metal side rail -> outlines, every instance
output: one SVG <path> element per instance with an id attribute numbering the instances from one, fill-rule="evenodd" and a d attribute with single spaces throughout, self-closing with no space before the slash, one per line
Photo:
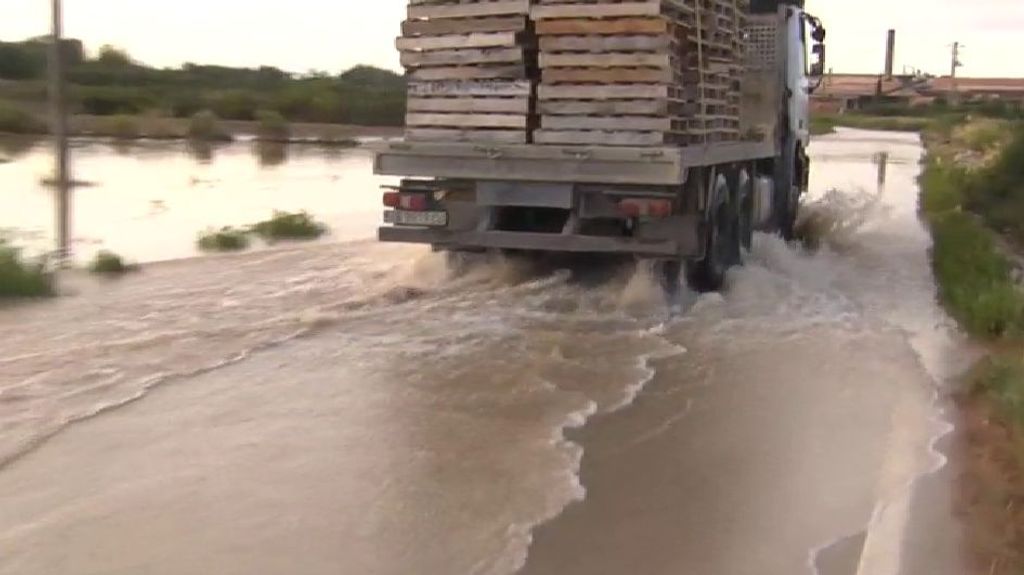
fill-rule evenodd
<path id="1" fill-rule="evenodd" d="M 486 180 L 651 185 L 678 185 L 685 182 L 687 169 L 691 167 L 714 165 L 772 157 L 775 153 L 774 144 L 762 142 L 736 142 L 680 147 L 674 146 L 652 147 L 571 146 L 527 144 L 480 144 L 411 142 L 399 141 L 374 145 L 375 156 L 374 171 L 377 175 L 444 178 L 460 180 Z"/>
<path id="2" fill-rule="evenodd" d="M 558 234 L 498 231 L 454 231 L 442 229 L 405 227 L 381 227 L 379 231 L 379 239 L 383 242 L 413 243 L 428 244 L 443 248 L 464 249 L 501 249 L 554 252 L 620 254 L 647 257 L 688 257 L 698 254 L 697 241 L 677 240 L 642 240 L 631 238 L 588 236 L 572 234 Z"/>

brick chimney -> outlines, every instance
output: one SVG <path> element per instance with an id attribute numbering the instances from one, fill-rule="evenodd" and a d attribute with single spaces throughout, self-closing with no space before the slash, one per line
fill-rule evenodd
<path id="1" fill-rule="evenodd" d="M 896 37 L 896 30 L 889 30 L 888 32 L 885 67 L 885 77 L 888 79 L 892 79 L 894 72 Z"/>

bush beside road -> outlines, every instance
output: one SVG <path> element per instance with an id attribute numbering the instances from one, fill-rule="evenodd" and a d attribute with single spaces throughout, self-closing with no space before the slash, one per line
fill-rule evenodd
<path id="1" fill-rule="evenodd" d="M 963 508 L 979 573 L 1014 574 L 1024 571 L 1024 295 L 1019 250 L 1024 233 L 1024 126 L 974 119 L 955 124 L 933 123 L 923 132 L 928 152 L 921 177 L 921 208 L 934 236 L 933 262 L 941 301 L 966 332 L 986 344 L 990 352 L 967 377 L 967 385 L 959 400 L 966 437 Z"/>

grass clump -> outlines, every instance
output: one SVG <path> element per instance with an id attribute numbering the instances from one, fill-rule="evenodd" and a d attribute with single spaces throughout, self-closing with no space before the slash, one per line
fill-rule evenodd
<path id="1" fill-rule="evenodd" d="M 188 129 L 188 137 L 193 140 L 197 141 L 208 142 L 231 141 L 233 138 L 226 131 L 223 127 L 219 118 L 215 113 L 209 110 L 204 110 L 197 113 L 191 118 Z"/>
<path id="2" fill-rule="evenodd" d="M 242 251 L 248 248 L 251 244 L 249 236 L 246 231 L 230 227 L 225 227 L 218 230 L 210 230 L 200 235 L 197 244 L 200 250 L 207 252 L 225 252 Z"/>
<path id="3" fill-rule="evenodd" d="M 812 133 L 816 130 L 828 130 L 823 133 L 829 133 L 839 126 L 866 130 L 889 131 L 920 132 L 930 127 L 936 119 L 925 117 L 878 116 L 858 113 L 848 113 L 837 115 L 822 115 L 814 118 L 811 125 Z"/>
<path id="4" fill-rule="evenodd" d="M 306 212 L 291 213 L 285 212 L 275 212 L 271 219 L 257 223 L 252 227 L 252 231 L 261 238 L 269 242 L 284 240 L 310 240 L 319 238 L 326 234 L 328 230 L 326 226 L 318 222 Z"/>
<path id="5" fill-rule="evenodd" d="M 90 272 L 100 275 L 122 275 L 137 270 L 136 266 L 127 264 L 121 256 L 109 251 L 103 250 L 96 255 L 89 266 Z"/>
<path id="6" fill-rule="evenodd" d="M 977 218 L 962 212 L 952 212 L 933 219 L 932 226 L 934 238 L 933 261 L 941 299 L 951 313 L 969 333 L 988 338 L 1020 335 L 1024 326 L 1024 295 L 1013 280 L 1011 265 L 1000 252 L 991 234 Z"/>
<path id="7" fill-rule="evenodd" d="M 965 170 L 937 157 L 929 156 L 925 161 L 923 170 L 919 178 L 921 189 L 921 207 L 926 216 L 936 216 L 947 213 L 961 210 L 964 202 L 964 195 L 969 183 L 969 175 Z"/>
<path id="8" fill-rule="evenodd" d="M 966 200 L 965 207 L 981 215 L 989 226 L 1002 233 L 1006 233 L 1019 243 L 1024 243 L 1024 126 L 1017 126 L 1011 133 L 1008 142 L 995 159 L 976 173 L 965 190 Z"/>
<path id="9" fill-rule="evenodd" d="M 52 295 L 53 291 L 52 279 L 42 262 L 29 263 L 24 260 L 19 250 L 0 240 L 0 297 L 4 298 L 25 297 L 39 297 Z"/>
<path id="10" fill-rule="evenodd" d="M 1014 279 L 1013 266 L 1004 254 L 992 228 L 999 232 L 1012 225 L 1024 230 L 1024 145 L 1024 131 L 1004 149 L 994 164 L 987 168 L 971 171 L 953 164 L 949 157 L 928 156 L 921 177 L 921 206 L 930 224 L 934 240 L 933 263 L 941 299 L 950 312 L 970 334 L 987 338 L 1021 337 L 1024 333 L 1024 292 Z"/>
<path id="11" fill-rule="evenodd" d="M 815 114 L 811 116 L 810 127 L 810 131 L 811 135 L 826 135 L 835 133 L 836 123 L 836 116 Z"/>
<path id="12" fill-rule="evenodd" d="M 995 119 L 979 119 L 966 124 L 959 130 L 957 135 L 969 150 L 981 153 L 985 153 L 997 148 L 1006 141 L 1008 135 L 1007 122 Z"/>
<path id="13" fill-rule="evenodd" d="M 940 298 L 951 314 L 971 334 L 987 338 L 1014 336 L 1024 333 L 1024 294 L 1014 281 L 1012 265 L 1002 253 L 991 230 L 986 227 L 982 219 L 964 209 L 966 191 L 971 189 L 977 176 L 932 156 L 927 160 L 920 179 L 922 192 L 921 207 L 930 223 L 934 242 L 932 257 Z"/>
<path id="14" fill-rule="evenodd" d="M 270 110 L 261 110 L 256 113 L 256 119 L 257 123 L 256 134 L 258 140 L 268 142 L 285 142 L 289 140 L 291 133 L 290 123 L 278 112 Z"/>
<path id="15" fill-rule="evenodd" d="M 45 122 L 40 120 L 31 114 L 21 109 L 0 100 L 0 133 L 5 133 L 22 135 L 35 134 L 44 134 L 48 132 L 48 128 Z"/>

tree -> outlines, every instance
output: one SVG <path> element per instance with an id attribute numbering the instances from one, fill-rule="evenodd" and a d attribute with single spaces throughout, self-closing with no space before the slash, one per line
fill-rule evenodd
<path id="1" fill-rule="evenodd" d="M 127 52 L 111 45 L 105 45 L 100 48 L 97 61 L 105 65 L 123 67 L 131 66 L 133 62 Z"/>
<path id="2" fill-rule="evenodd" d="M 25 43 L 0 43 L 0 78 L 11 80 L 25 80 L 43 78 L 46 64 L 45 48 Z"/>

